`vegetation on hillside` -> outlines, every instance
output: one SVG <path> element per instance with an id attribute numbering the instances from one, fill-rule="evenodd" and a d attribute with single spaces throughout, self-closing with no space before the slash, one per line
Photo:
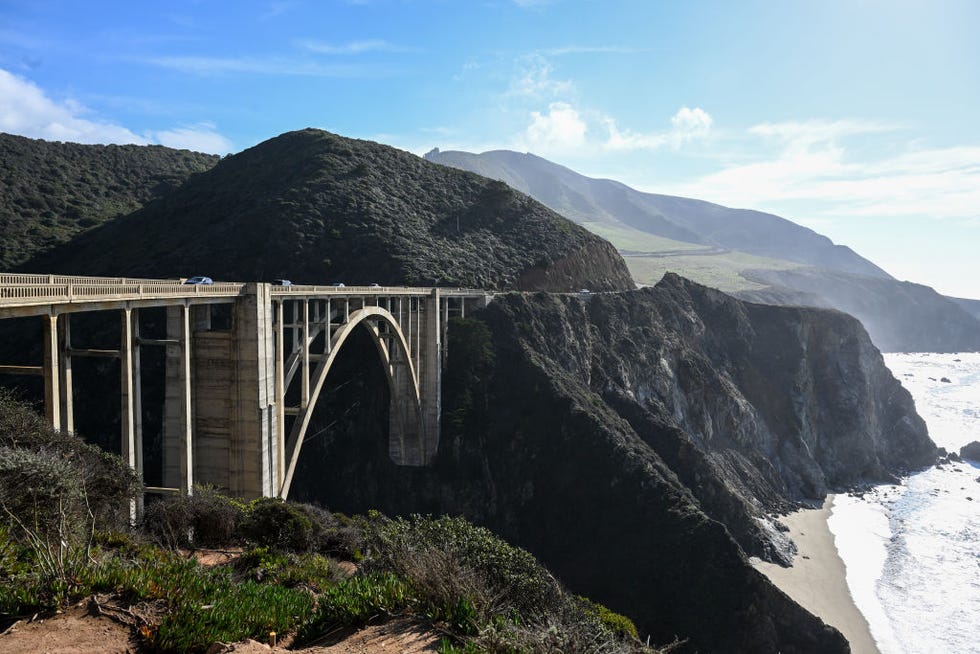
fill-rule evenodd
<path id="1" fill-rule="evenodd" d="M 504 184 L 428 162 L 412 154 L 372 142 L 344 138 L 321 130 L 307 129 L 284 134 L 225 159 L 209 171 L 191 179 L 178 190 L 135 213 L 84 234 L 57 252 L 31 263 L 31 267 L 94 274 L 163 275 L 207 274 L 217 279 L 269 279 L 283 276 L 302 283 L 334 282 L 520 288 L 526 275 L 561 264 L 564 278 L 549 281 L 554 291 L 585 287 L 600 291 L 633 287 L 627 269 L 610 244 Z"/>
<path id="2" fill-rule="evenodd" d="M 8 270 L 55 245 L 66 242 L 77 234 L 115 217 L 135 211 L 146 203 L 175 189 L 191 175 L 208 169 L 220 160 L 218 156 L 156 146 L 116 145 L 86 145 L 38 140 L 0 133 L 0 270 Z"/>
<path id="3" fill-rule="evenodd" d="M 121 461 L 70 436 L 53 432 L 28 408 L 5 392 L 0 393 L 0 570 L 0 627 L 14 620 L 53 611 L 88 595 L 101 614 L 113 616 L 132 627 L 143 650 L 166 652 L 204 652 L 214 643 L 295 634 L 294 644 L 331 642 L 360 626 L 404 615 L 443 634 L 442 652 L 647 652 L 630 620 L 590 601 L 567 593 L 532 555 L 459 518 L 412 517 L 391 519 L 375 512 L 351 518 L 313 506 L 266 498 L 245 503 L 201 487 L 191 497 L 176 497 L 150 504 L 140 527 L 128 527 L 130 500 L 140 488 L 139 480 Z M 231 563 L 207 568 L 178 548 L 204 547 L 240 547 L 243 553 Z"/>

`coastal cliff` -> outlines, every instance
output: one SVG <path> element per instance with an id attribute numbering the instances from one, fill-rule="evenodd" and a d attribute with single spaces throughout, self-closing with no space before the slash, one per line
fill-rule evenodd
<path id="1" fill-rule="evenodd" d="M 460 513 L 535 552 L 566 584 L 627 614 L 660 642 L 687 638 L 689 651 L 847 651 L 839 636 L 789 600 L 748 566 L 747 553 L 785 562 L 789 548 L 769 514 L 863 479 L 882 479 L 934 459 L 935 449 L 908 395 L 891 376 L 858 321 L 838 312 L 752 305 L 671 275 L 656 287 L 627 293 L 561 295 L 503 294 L 475 318 L 452 324 L 443 401 L 443 440 L 433 469 L 401 469 L 387 461 L 384 422 L 370 415 L 384 405 L 385 397 L 371 397 L 372 381 L 339 372 L 319 420 L 321 436 L 305 447 L 293 489 L 299 499 L 330 498 L 333 506 L 352 512 L 375 506 L 395 513 L 417 511 Z"/>

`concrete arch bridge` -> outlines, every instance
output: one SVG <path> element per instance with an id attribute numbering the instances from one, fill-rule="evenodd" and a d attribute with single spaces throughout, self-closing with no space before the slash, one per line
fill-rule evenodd
<path id="1" fill-rule="evenodd" d="M 265 283 L 182 284 L 180 280 L 105 278 L 0 273 L 0 319 L 35 317 L 43 322 L 43 361 L 37 365 L 0 365 L 0 375 L 36 375 L 44 378 L 46 418 L 57 429 L 74 432 L 72 360 L 81 357 L 108 357 L 120 360 L 121 452 L 130 465 L 142 472 L 143 452 L 141 353 L 145 347 L 165 347 L 166 365 L 163 434 L 163 483 L 154 491 L 191 493 L 194 483 L 209 483 L 240 497 L 287 496 L 312 415 L 334 362 L 355 330 L 365 328 L 375 346 L 390 389 L 389 454 L 398 465 L 426 466 L 438 450 L 441 383 L 448 318 L 487 304 L 492 296 L 481 290 L 403 287 L 276 286 Z M 72 346 L 71 317 L 85 312 L 117 312 L 120 320 L 119 349 L 85 349 Z M 166 338 L 143 338 L 140 333 L 140 310 L 163 307 L 166 312 Z M 213 321 L 216 306 L 226 305 L 231 321 Z"/>

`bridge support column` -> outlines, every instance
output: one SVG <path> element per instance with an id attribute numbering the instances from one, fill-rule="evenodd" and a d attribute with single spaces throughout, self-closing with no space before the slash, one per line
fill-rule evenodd
<path id="1" fill-rule="evenodd" d="M 285 472 L 285 450 L 284 446 L 285 432 L 285 408 L 284 403 L 285 381 L 284 359 L 285 355 L 284 338 L 285 334 L 283 325 L 284 315 L 283 300 L 274 303 L 276 329 L 275 334 L 276 351 L 275 356 L 275 400 L 276 422 L 276 481 L 276 489 L 281 489 Z M 329 334 L 326 341 L 329 345 Z"/>
<path id="2" fill-rule="evenodd" d="M 45 391 L 45 410 L 47 422 L 56 430 L 60 430 L 62 426 L 61 413 L 61 369 L 59 363 L 58 322 L 57 316 L 53 313 L 42 317 L 44 324 L 44 359 L 43 368 Z"/>
<path id="3" fill-rule="evenodd" d="M 60 358 L 59 360 L 60 368 L 61 414 L 61 431 L 68 433 L 74 433 L 73 404 L 73 383 L 71 345 L 70 314 L 66 313 L 61 316 L 58 322 Z"/>
<path id="4" fill-rule="evenodd" d="M 126 307 L 121 314 L 120 358 L 121 400 L 121 455 L 128 465 L 142 475 L 143 470 L 140 371 L 140 362 L 139 347 L 137 343 L 138 333 L 138 311 Z M 142 494 L 131 505 L 131 520 L 135 521 L 142 512 Z"/>
<path id="5" fill-rule="evenodd" d="M 190 325 L 190 307 L 186 305 L 167 306 L 167 340 L 177 340 L 178 344 L 168 344 L 166 350 L 166 381 L 163 455 L 163 486 L 176 488 L 183 494 L 192 494 L 194 479 L 193 405 L 191 364 L 192 336 Z"/>
<path id="6" fill-rule="evenodd" d="M 421 465 L 430 464 L 437 451 L 440 435 L 442 354 L 441 306 L 439 289 L 434 289 L 429 297 L 425 299 L 421 322 L 420 347 L 420 361 L 419 376 L 423 451 Z"/>
<path id="7" fill-rule="evenodd" d="M 230 489 L 233 494 L 246 498 L 278 495 L 279 462 L 283 457 L 283 440 L 278 428 L 279 423 L 275 390 L 277 373 L 275 368 L 271 287 L 268 283 L 249 283 L 246 288 L 246 293 L 235 303 L 232 335 L 237 368 L 232 398 L 230 469 Z"/>

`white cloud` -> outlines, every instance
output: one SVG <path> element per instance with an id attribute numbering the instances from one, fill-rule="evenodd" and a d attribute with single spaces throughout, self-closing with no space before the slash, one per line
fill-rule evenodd
<path id="1" fill-rule="evenodd" d="M 209 123 L 201 123 L 196 125 L 170 129 L 151 133 L 153 140 L 161 145 L 177 149 L 184 149 L 207 153 L 226 154 L 233 150 L 233 146 L 229 140 L 216 131 L 215 126 Z"/>
<path id="2" fill-rule="evenodd" d="M 712 117 L 705 111 L 699 107 L 691 109 L 683 105 L 670 120 L 673 127 L 672 135 L 677 139 L 686 141 L 707 136 L 713 121 Z"/>
<path id="3" fill-rule="evenodd" d="M 528 149 L 537 152 L 551 152 L 571 150 L 585 145 L 587 126 L 577 110 L 567 103 L 561 102 L 550 103 L 547 113 L 543 113 L 535 111 L 531 112 L 531 123 L 524 134 Z"/>
<path id="4" fill-rule="evenodd" d="M 757 152 L 748 163 L 728 165 L 693 182 L 657 190 L 664 192 L 707 199 L 733 206 L 764 208 L 778 211 L 781 203 L 804 202 L 820 207 L 814 216 L 925 216 L 971 220 L 980 217 L 980 145 L 922 149 L 892 138 L 886 139 L 885 148 L 867 148 L 866 139 L 897 132 L 900 126 L 882 122 L 850 120 L 769 123 L 753 126 L 747 130 L 748 142 L 743 144 L 744 152 Z M 864 147 L 855 147 L 859 141 Z"/>
<path id="5" fill-rule="evenodd" d="M 83 107 L 71 100 L 57 102 L 51 99 L 37 86 L 0 68 L 0 131 L 49 140 L 89 143 L 123 143 L 146 144 L 146 140 L 126 128 L 107 122 L 79 117 L 86 112 Z"/>
<path id="6" fill-rule="evenodd" d="M 87 118 L 88 110 L 78 102 L 71 99 L 56 101 L 48 97 L 42 89 L 31 82 L 0 68 L 0 131 L 40 139 L 84 143 L 146 144 L 157 143 L 171 147 L 223 154 L 233 150 L 231 143 L 217 132 L 214 125 L 206 123 L 138 134 L 122 126 L 103 120 Z"/>
<path id="7" fill-rule="evenodd" d="M 683 106 L 671 118 L 672 130 L 661 132 L 639 133 L 628 130 L 620 130 L 614 119 L 605 117 L 601 120 L 609 136 L 603 146 L 610 150 L 629 150 L 656 149 L 666 146 L 678 148 L 686 143 L 708 137 L 713 120 L 709 114 L 698 106 L 693 109 Z"/>

